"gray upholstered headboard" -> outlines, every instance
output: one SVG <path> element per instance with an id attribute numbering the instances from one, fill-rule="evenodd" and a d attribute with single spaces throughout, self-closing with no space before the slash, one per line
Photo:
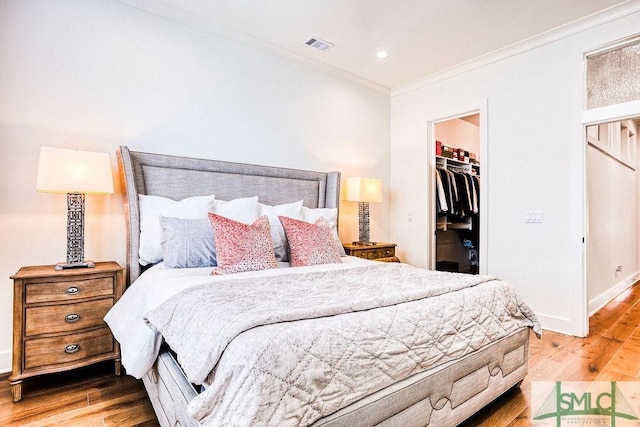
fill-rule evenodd
<path id="1" fill-rule="evenodd" d="M 339 203 L 340 172 L 331 172 L 327 173 L 184 157 L 130 151 L 126 146 L 121 146 L 117 153 L 122 185 L 125 192 L 125 209 L 127 233 L 127 284 L 133 283 L 143 270 L 138 261 L 139 238 L 140 232 L 139 223 L 140 219 L 138 200 L 138 194 L 161 196 L 177 200 L 188 197 L 214 194 L 218 200 L 230 200 L 240 197 L 258 196 L 261 203 L 274 205 L 303 200 L 303 205 L 312 208 L 337 208 Z"/>

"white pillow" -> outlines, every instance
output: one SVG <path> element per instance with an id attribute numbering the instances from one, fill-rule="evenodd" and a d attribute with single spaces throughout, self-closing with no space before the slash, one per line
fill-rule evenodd
<path id="1" fill-rule="evenodd" d="M 144 265 L 153 264 L 162 261 L 162 228 L 160 222 L 160 216 L 174 217 L 185 219 L 208 219 L 208 212 L 212 211 L 214 207 L 215 195 L 191 197 L 178 201 L 159 196 L 139 195 L 140 226 L 139 264 Z"/>
<path id="2" fill-rule="evenodd" d="M 332 233 L 341 254 L 341 255 L 346 256 L 345 250 L 340 241 L 337 230 L 337 226 L 338 212 L 337 208 L 318 208 L 314 209 L 302 206 L 301 211 L 301 219 L 307 222 L 314 224 L 320 217 L 324 217 L 331 227 Z"/>
<path id="3" fill-rule="evenodd" d="M 301 201 L 273 206 L 259 203 L 259 216 L 266 215 L 269 219 L 275 256 L 278 262 L 288 262 L 289 257 L 288 250 L 288 246 L 284 229 L 278 217 L 283 216 L 301 220 L 301 211 L 303 200 L 299 200 Z"/>
<path id="4" fill-rule="evenodd" d="M 215 214 L 246 224 L 252 224 L 259 218 L 258 197 L 254 196 L 255 197 L 239 198 L 229 201 L 215 200 L 213 210 Z"/>

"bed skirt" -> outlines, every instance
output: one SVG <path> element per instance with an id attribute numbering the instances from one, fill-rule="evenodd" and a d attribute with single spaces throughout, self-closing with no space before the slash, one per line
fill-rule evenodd
<path id="1" fill-rule="evenodd" d="M 364 398 L 314 423 L 312 427 L 397 426 L 401 427 L 430 425 L 437 426 L 454 426 L 460 423 L 510 389 L 518 386 L 528 373 L 529 328 L 523 328 L 510 335 L 486 346 L 460 359 L 423 371 Z M 161 426 L 165 427 L 184 426 L 198 426 L 197 422 L 188 416 L 186 409 L 189 402 L 197 393 L 195 389 L 186 379 L 180 367 L 170 352 L 163 351 L 151 370 L 142 378 Z"/>

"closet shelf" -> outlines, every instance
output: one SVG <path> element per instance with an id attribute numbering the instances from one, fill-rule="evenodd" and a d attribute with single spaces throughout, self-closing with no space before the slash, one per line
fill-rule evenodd
<path id="1" fill-rule="evenodd" d="M 449 230 L 472 230 L 472 226 L 471 219 L 467 218 L 466 222 L 449 222 L 445 220 L 443 221 L 437 221 L 436 226 L 436 230 L 446 231 Z"/>
<path id="2" fill-rule="evenodd" d="M 450 158 L 435 155 L 436 163 L 436 167 L 439 168 L 460 169 L 464 172 L 470 173 L 473 171 L 474 174 L 478 176 L 480 175 L 480 163 L 469 163 Z"/>

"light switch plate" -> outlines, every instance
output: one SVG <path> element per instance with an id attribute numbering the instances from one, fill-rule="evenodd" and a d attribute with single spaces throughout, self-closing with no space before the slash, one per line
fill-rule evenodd
<path id="1" fill-rule="evenodd" d="M 543 211 L 527 211 L 525 217 L 525 223 L 543 223 Z"/>

